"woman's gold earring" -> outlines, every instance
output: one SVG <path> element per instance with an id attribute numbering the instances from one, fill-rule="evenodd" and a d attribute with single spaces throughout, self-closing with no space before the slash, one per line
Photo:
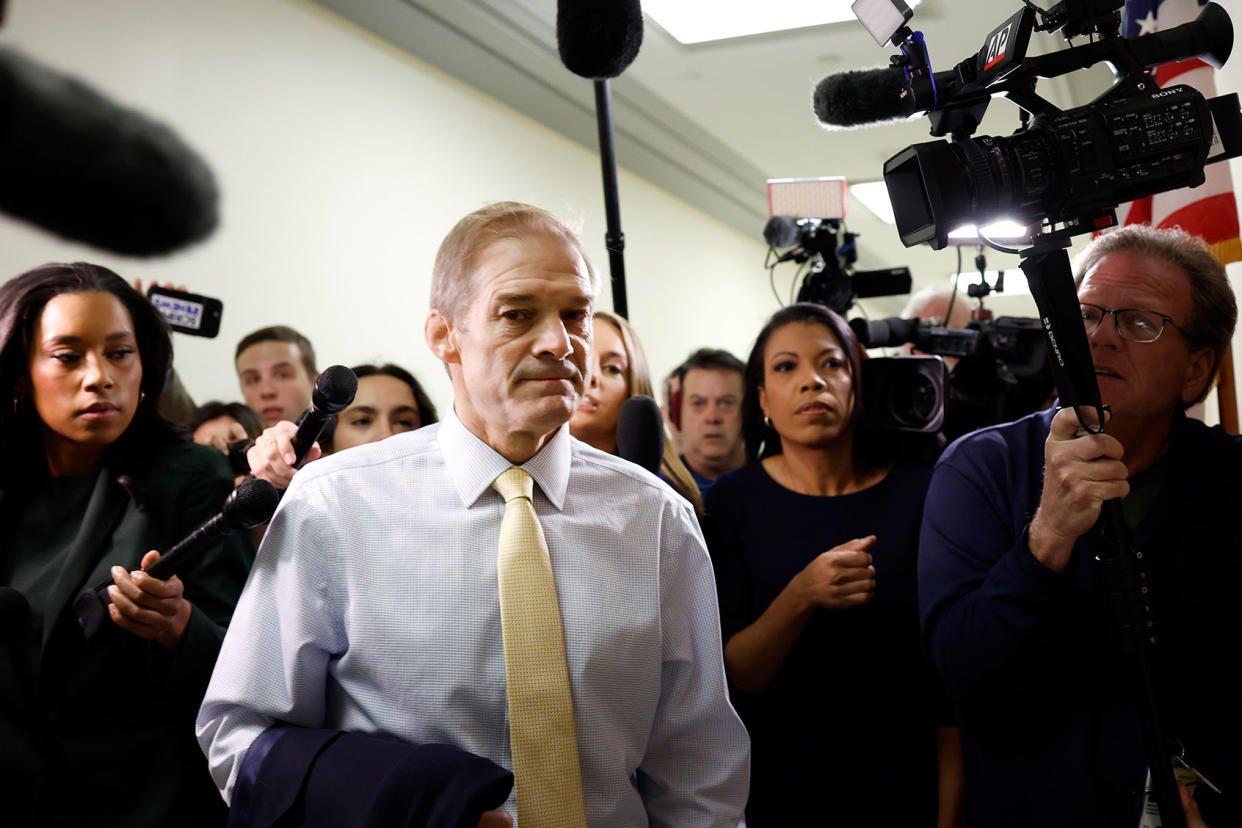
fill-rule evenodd
<path id="1" fill-rule="evenodd" d="M 145 399 L 145 390 L 140 389 L 139 404 L 143 403 Z"/>
<path id="2" fill-rule="evenodd" d="M 764 415 L 763 420 L 765 426 L 771 429 L 772 425 L 770 418 L 766 415 Z"/>

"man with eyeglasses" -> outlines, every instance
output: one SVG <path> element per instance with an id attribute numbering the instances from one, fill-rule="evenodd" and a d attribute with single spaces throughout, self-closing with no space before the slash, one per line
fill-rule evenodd
<path id="1" fill-rule="evenodd" d="M 923 638 L 932 662 L 954 703 L 962 730 L 968 812 L 974 826 L 1137 827 L 1146 771 L 1132 682 L 1111 630 L 1112 616 L 1097 580 L 1095 526 L 1103 501 L 1120 497 L 1134 553 L 1142 556 L 1145 592 L 1162 635 L 1153 660 L 1164 729 L 1184 750 L 1185 760 L 1223 793 L 1200 781 L 1183 804 L 1189 826 L 1242 825 L 1242 548 L 1242 440 L 1186 417 L 1184 410 L 1207 394 L 1234 328 L 1238 311 L 1224 269 L 1198 240 L 1184 233 L 1132 226 L 1099 237 L 1075 263 L 1078 294 L 1100 391 L 1110 412 L 1104 433 L 1083 435 L 1073 409 L 1043 412 L 967 435 L 947 449 L 936 468 L 926 504 L 920 546 L 919 585 Z"/>

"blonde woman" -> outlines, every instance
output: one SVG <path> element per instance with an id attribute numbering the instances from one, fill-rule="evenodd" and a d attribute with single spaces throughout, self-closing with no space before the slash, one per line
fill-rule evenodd
<path id="1" fill-rule="evenodd" d="M 594 345 L 589 383 L 569 424 L 573 436 L 603 451 L 617 454 L 617 424 L 622 404 L 633 395 L 654 395 L 645 354 L 633 328 L 623 317 L 604 311 L 596 311 L 594 317 Z M 702 515 L 702 502 L 690 472 L 678 457 L 666 424 L 665 441 L 660 476 L 693 505 L 697 514 Z"/>

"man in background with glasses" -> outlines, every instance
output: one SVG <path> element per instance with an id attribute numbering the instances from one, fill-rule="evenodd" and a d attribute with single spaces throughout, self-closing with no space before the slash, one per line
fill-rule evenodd
<path id="1" fill-rule="evenodd" d="M 1206 396 L 1235 327 L 1237 307 L 1223 268 L 1198 240 L 1183 233 L 1133 225 L 1102 236 L 1085 249 L 1075 266 L 1078 295 L 1101 395 L 1110 413 L 1103 433 L 1083 435 L 1074 410 L 1046 411 L 967 435 L 948 449 L 937 466 L 927 500 L 920 545 L 919 586 L 923 635 L 932 663 L 953 700 L 962 726 L 968 814 L 977 826 L 1138 826 L 1146 770 L 1132 683 L 1110 628 L 1113 619 L 1096 579 L 1094 527 L 1104 501 L 1120 497 L 1134 552 L 1143 562 L 1145 592 L 1162 635 L 1152 662 L 1164 729 L 1196 771 L 1193 799 L 1183 802 L 1190 826 L 1242 825 L 1242 541 L 1242 439 L 1185 417 L 1185 409 Z"/>

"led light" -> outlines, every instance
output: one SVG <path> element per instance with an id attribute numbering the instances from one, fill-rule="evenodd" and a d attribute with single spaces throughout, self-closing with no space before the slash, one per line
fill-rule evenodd
<path id="1" fill-rule="evenodd" d="M 886 185 L 883 181 L 873 181 L 854 184 L 849 187 L 850 191 L 858 201 L 877 217 L 889 224 L 895 224 L 894 214 Z"/>
<path id="2" fill-rule="evenodd" d="M 805 27 L 855 20 L 851 7 L 851 0 L 766 0 L 760 3 L 749 0 L 727 0 L 706 4 L 699 0 L 643 0 L 642 8 L 647 15 L 681 43 L 689 44 Z M 912 9 L 917 5 L 917 0 L 906 0 Z"/>
<path id="3" fill-rule="evenodd" d="M 1028 227 L 1009 220 L 1000 220 L 983 226 L 982 234 L 974 224 L 961 226 L 948 234 L 949 244 L 969 245 L 982 243 L 982 236 L 993 242 L 1021 242 L 1030 238 L 1031 233 Z"/>

